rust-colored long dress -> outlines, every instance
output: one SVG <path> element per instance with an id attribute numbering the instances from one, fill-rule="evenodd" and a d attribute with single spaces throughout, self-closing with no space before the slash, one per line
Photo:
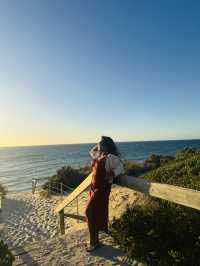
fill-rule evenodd
<path id="1" fill-rule="evenodd" d="M 89 194 L 89 198 L 86 209 L 86 220 L 90 219 L 90 222 L 93 223 L 97 230 L 107 230 L 108 228 L 108 211 L 109 197 L 111 189 L 111 184 L 109 184 L 105 167 L 106 158 L 108 158 L 105 156 L 100 159 L 94 161 L 93 164 L 93 173 L 90 191 Z M 87 215 L 87 214 L 88 209 L 92 215 Z"/>

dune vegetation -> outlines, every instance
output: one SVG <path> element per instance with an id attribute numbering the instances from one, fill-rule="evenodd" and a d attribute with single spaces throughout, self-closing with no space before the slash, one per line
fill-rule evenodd
<path id="1" fill-rule="evenodd" d="M 14 256 L 12 254 L 9 250 L 7 245 L 2 241 L 4 240 L 0 240 L 0 265 L 5 266 L 11 266 L 14 260 Z"/>
<path id="2" fill-rule="evenodd" d="M 71 167 L 72 166 L 65 166 L 58 170 L 56 174 L 50 177 L 47 182 L 43 185 L 43 189 L 44 191 L 48 191 L 48 189 L 51 185 L 51 193 L 58 192 L 60 192 L 61 186 L 60 188 L 60 183 L 61 183 L 73 189 L 77 187 L 89 174 L 91 171 L 91 167 L 87 166 L 83 168 L 76 169 Z M 66 190 L 66 187 L 63 188 Z"/>
<path id="3" fill-rule="evenodd" d="M 122 216 L 118 219 L 114 219 L 111 226 L 112 235 L 121 248 L 132 257 L 136 257 L 142 259 L 146 265 L 191 265 L 200 265 L 200 258 L 199 254 L 200 242 L 200 226 L 199 211 L 163 200 L 148 197 L 144 197 L 143 200 L 139 200 L 134 206 L 129 206 Z M 152 170 L 146 172 L 143 176 L 145 179 L 179 186 L 193 189 L 200 190 L 200 151 L 192 149 L 186 149 L 178 153 L 175 157 L 171 157 L 166 160 L 160 160 L 159 166 Z"/>
<path id="4" fill-rule="evenodd" d="M 58 170 L 56 174 L 50 177 L 49 177 L 48 181 L 44 184 L 43 189 L 47 190 L 49 185 L 53 185 L 55 192 L 60 190 L 60 183 L 62 183 L 72 188 L 74 188 L 78 186 L 89 174 L 92 171 L 91 166 L 87 166 L 80 168 L 74 168 L 70 166 L 65 166 Z M 143 162 L 140 163 L 136 161 L 124 161 L 124 165 L 126 174 L 132 176 L 140 176 L 143 174 L 148 172 L 153 169 L 157 168 L 162 164 L 167 161 L 173 160 L 171 156 L 161 156 L 152 154 L 148 159 Z"/>

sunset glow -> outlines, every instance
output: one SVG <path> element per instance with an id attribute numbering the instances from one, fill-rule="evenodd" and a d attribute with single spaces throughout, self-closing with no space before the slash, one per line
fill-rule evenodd
<path id="1" fill-rule="evenodd" d="M 48 3 L 37 1 L 23 1 L 23 9 L 19 8 L 18 1 L 4 1 L 0 13 L 0 32 L 1 36 L 0 51 L 0 146 L 37 145 L 96 142 L 101 135 L 110 135 L 118 141 L 151 140 L 182 139 L 195 139 L 200 137 L 200 107 L 199 103 L 200 93 L 199 87 L 200 83 L 199 69 L 200 65 L 200 47 L 198 2 L 188 7 L 180 1 L 175 5 L 171 2 L 153 6 L 148 0 L 144 3 L 129 1 L 124 6 L 119 2 L 90 2 L 86 4 L 81 1 L 69 2 L 64 1 L 59 3 L 52 1 Z"/>

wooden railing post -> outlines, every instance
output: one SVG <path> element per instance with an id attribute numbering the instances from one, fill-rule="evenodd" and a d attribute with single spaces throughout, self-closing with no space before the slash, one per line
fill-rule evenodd
<path id="1" fill-rule="evenodd" d="M 65 230 L 64 215 L 64 209 L 62 209 L 59 213 L 59 219 L 60 229 L 61 235 L 64 235 L 65 234 Z"/>
<path id="2" fill-rule="evenodd" d="M 36 188 L 38 179 L 32 179 L 32 192 L 34 195 Z"/>
<path id="3" fill-rule="evenodd" d="M 79 207 L 78 196 L 76 200 L 77 206 L 77 217 L 79 214 Z M 78 221 L 79 223 L 79 220 Z"/>

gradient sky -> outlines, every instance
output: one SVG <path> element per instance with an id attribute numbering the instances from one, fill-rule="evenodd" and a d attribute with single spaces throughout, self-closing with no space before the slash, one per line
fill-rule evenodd
<path id="1" fill-rule="evenodd" d="M 117 0 L 53 1 L 29 0 L 1 0 L 0 5 L 0 146 L 95 142 L 103 135 L 110 135 L 116 140 L 121 141 L 200 138 L 200 1 L 168 0 L 169 1 Z"/>

